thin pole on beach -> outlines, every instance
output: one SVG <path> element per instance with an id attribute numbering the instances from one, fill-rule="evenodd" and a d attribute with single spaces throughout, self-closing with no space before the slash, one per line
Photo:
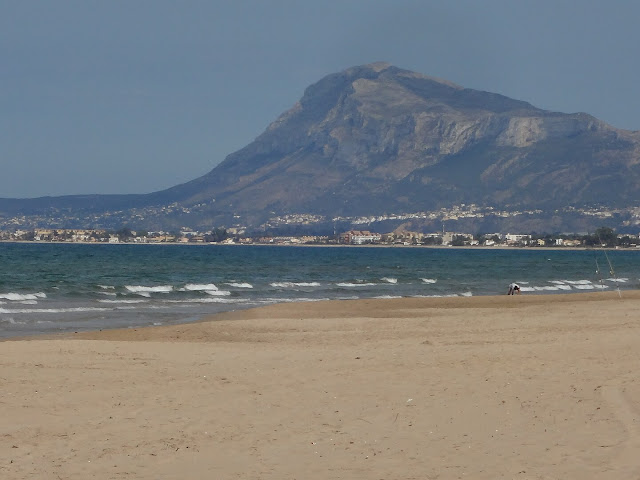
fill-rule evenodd
<path id="1" fill-rule="evenodd" d="M 599 233 L 597 233 L 599 241 L 600 244 L 606 259 L 609 266 L 609 271 L 616 285 L 619 298 L 622 298 L 621 292 L 619 284 L 620 283 L 617 278 L 613 267 L 606 250 L 604 247 L 602 247 L 603 244 Z"/>

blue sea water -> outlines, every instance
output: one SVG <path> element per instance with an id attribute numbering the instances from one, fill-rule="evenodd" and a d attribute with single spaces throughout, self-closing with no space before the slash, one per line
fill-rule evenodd
<path id="1" fill-rule="evenodd" d="M 494 295 L 505 294 L 509 283 L 519 281 L 525 294 L 579 293 L 587 291 L 640 288 L 640 251 L 584 251 L 537 249 L 463 249 L 453 248 L 229 246 L 215 245 L 116 245 L 1 243 L 0 248 L 0 337 L 108 328 L 171 324 L 193 321 L 209 314 L 282 302 L 366 298 Z"/>

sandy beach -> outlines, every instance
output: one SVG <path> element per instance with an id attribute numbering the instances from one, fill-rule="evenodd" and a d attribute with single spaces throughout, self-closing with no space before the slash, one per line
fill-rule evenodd
<path id="1" fill-rule="evenodd" d="M 0 479 L 32 479 L 408 479 L 636 479 L 640 477 L 640 387 L 636 381 L 640 341 L 640 291 L 577 294 L 456 298 L 388 299 L 294 303 L 223 314 L 189 325 L 81 333 L 64 336 L 0 342 Z"/>

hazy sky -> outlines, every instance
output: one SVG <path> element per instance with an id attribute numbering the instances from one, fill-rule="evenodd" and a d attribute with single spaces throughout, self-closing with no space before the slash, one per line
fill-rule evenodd
<path id="1" fill-rule="evenodd" d="M 575 0 L 368 0 L 180 0 L 0 0 L 0 197 L 26 197 L 88 193 L 131 193 L 155 191 L 202 176 L 231 153 L 245 146 L 301 97 L 306 87 L 327 75 L 353 66 L 379 61 L 452 81 L 462 86 L 499 93 L 557 112 L 587 112 L 619 128 L 640 130 L 640 2 Z"/>

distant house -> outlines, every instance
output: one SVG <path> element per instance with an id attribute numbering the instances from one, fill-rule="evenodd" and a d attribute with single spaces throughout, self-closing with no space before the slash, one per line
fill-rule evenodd
<path id="1" fill-rule="evenodd" d="M 350 230 L 352 231 L 345 232 L 340 235 L 340 239 L 341 243 L 359 245 L 367 244 L 372 243 L 380 243 L 382 236 L 381 234 L 374 233 L 367 231 L 362 231 Z"/>
<path id="2" fill-rule="evenodd" d="M 465 241 L 470 243 L 473 239 L 473 234 L 464 233 L 448 232 L 442 232 L 442 245 L 450 245 L 453 241 L 455 239 L 459 237 L 464 237 Z"/>

